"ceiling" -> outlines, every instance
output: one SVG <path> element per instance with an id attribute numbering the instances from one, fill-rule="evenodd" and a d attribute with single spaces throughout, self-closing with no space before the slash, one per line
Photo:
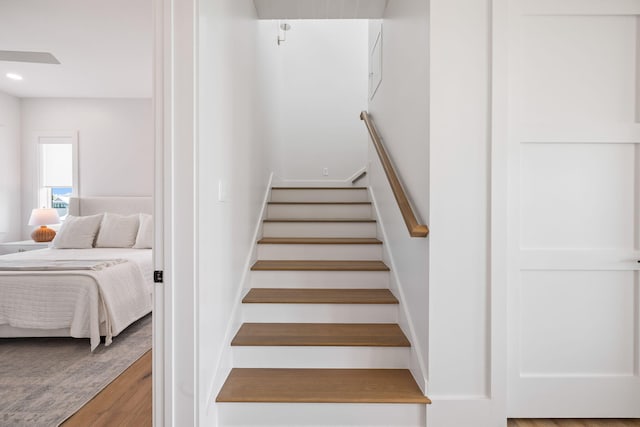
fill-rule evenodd
<path id="1" fill-rule="evenodd" d="M 259 19 L 378 19 L 382 18 L 388 0 L 254 0 Z"/>
<path id="2" fill-rule="evenodd" d="M 82 97 L 147 98 L 152 96 L 152 70 L 153 24 L 152 0 L 0 0 L 0 51 L 51 52 L 62 64 L 48 64 L 0 61 L 0 91 L 19 97 Z M 259 19 L 374 19 L 382 17 L 387 0 L 254 0 Z M 6 77 L 7 72 L 22 75 L 23 81 L 14 81 Z"/>
<path id="3" fill-rule="evenodd" d="M 0 50 L 44 52 L 50 52 L 60 61 L 60 65 L 0 61 L 0 91 L 19 97 L 100 97 L 145 98 L 152 96 L 153 13 L 151 0 L 0 0 Z M 23 81 L 14 81 L 7 78 L 6 73 L 16 73 L 23 76 Z"/>

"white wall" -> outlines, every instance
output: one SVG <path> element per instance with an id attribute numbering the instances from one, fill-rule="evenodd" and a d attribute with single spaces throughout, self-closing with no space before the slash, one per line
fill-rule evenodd
<path id="1" fill-rule="evenodd" d="M 345 180 L 366 165 L 367 135 L 358 119 L 360 111 L 366 109 L 368 76 L 367 39 L 367 20 L 294 20 L 289 22 L 292 28 L 286 34 L 286 40 L 279 47 L 276 42 L 278 34 L 278 21 L 259 21 L 259 53 L 262 64 L 260 74 L 261 88 L 264 92 L 268 106 L 267 114 L 270 122 L 263 137 L 273 142 L 274 171 L 276 176 L 285 180 Z M 323 168 L 328 168 L 329 176 L 323 176 Z"/>
<path id="2" fill-rule="evenodd" d="M 503 412 L 498 401 L 504 393 L 495 383 L 494 354 L 490 352 L 492 326 L 488 315 L 490 286 L 488 277 L 489 231 L 488 227 L 490 124 L 490 0 L 390 0 L 385 18 L 385 61 L 381 91 L 369 105 L 421 217 L 432 228 L 428 240 L 410 240 L 376 161 L 372 159 L 371 180 L 396 262 L 419 266 L 398 269 L 418 339 L 417 345 L 428 354 L 428 391 L 435 403 L 428 408 L 428 427 L 504 426 Z M 266 170 L 260 167 L 260 150 L 252 144 L 253 123 L 261 116 L 248 105 L 254 100 L 250 95 L 255 67 L 251 37 L 235 37 L 255 32 L 251 19 L 255 11 L 249 0 L 201 2 L 200 93 L 198 183 L 199 208 L 198 251 L 198 369 L 191 373 L 199 382 L 198 393 L 202 425 L 210 425 L 212 404 L 209 384 L 216 368 L 231 308 L 241 284 L 240 267 L 252 242 L 247 240 L 249 232 L 235 227 L 252 226 L 262 188 L 255 184 L 266 181 Z M 218 179 L 225 183 L 231 198 L 224 203 L 215 200 Z M 187 396 L 192 390 L 181 389 L 176 377 L 175 390 Z"/>
<path id="3" fill-rule="evenodd" d="M 370 110 L 419 216 L 431 227 L 427 240 L 410 239 L 373 152 L 370 180 L 388 238 L 387 245 L 391 250 L 427 372 L 427 393 L 434 403 L 428 407 L 428 427 L 496 426 L 505 424 L 503 354 L 496 352 L 504 341 L 491 317 L 492 282 L 490 278 L 491 248 L 490 210 L 491 96 L 491 0 L 389 0 L 383 22 L 383 58 L 382 83 L 375 97 L 370 103 Z M 375 33 L 376 22 L 371 22 L 371 34 Z"/>
<path id="4" fill-rule="evenodd" d="M 198 363 L 196 375 L 200 423 L 204 425 L 215 425 L 216 415 L 215 394 L 232 365 L 228 357 L 230 340 L 238 325 L 234 324 L 233 309 L 240 303 L 243 278 L 249 267 L 247 260 L 255 246 L 254 235 L 269 178 L 270 169 L 265 153 L 269 152 L 264 136 L 264 111 L 258 90 L 258 23 L 255 19 L 255 8 L 252 0 L 201 0 L 200 4 L 198 105 L 199 109 L 197 179 L 198 229 L 197 328 Z M 224 200 L 218 200 L 219 183 L 223 184 Z"/>
<path id="5" fill-rule="evenodd" d="M 152 104 L 150 99 L 96 99 L 24 98 L 22 102 L 22 204 L 23 212 L 30 212 L 37 202 L 36 195 L 36 150 L 34 133 L 45 131 L 78 131 L 79 196 L 150 195 L 153 191 L 153 127 Z M 22 218 L 25 224 L 27 218 Z"/>
<path id="6" fill-rule="evenodd" d="M 491 276 L 491 233 L 490 222 L 491 192 L 491 86 L 492 0 L 430 0 L 430 175 L 429 198 L 430 202 L 429 341 L 429 393 L 435 403 L 428 408 L 429 427 L 451 426 L 460 427 L 505 425 L 504 389 L 499 378 L 504 375 L 505 366 L 497 363 L 505 349 L 501 336 L 495 332 L 497 317 L 491 317 L 492 297 L 498 291 L 491 286 L 497 278 Z"/>
<path id="7" fill-rule="evenodd" d="M 0 91 L 0 242 L 20 240 L 22 217 L 21 211 L 20 176 L 20 137 L 21 133 L 20 126 L 20 100 Z"/>
<path id="8" fill-rule="evenodd" d="M 418 221 L 429 224 L 429 118 L 428 99 L 429 95 L 428 76 L 428 4 L 421 0 L 389 0 L 383 21 L 382 70 L 382 81 L 374 97 L 369 103 L 369 110 L 418 216 Z M 429 264 L 429 239 L 410 237 L 375 151 L 369 142 L 370 183 L 386 233 L 386 244 L 393 258 L 395 270 L 404 297 L 402 303 L 408 312 L 415 335 L 413 344 L 419 355 L 422 368 L 421 376 L 425 376 L 428 338 Z M 380 21 L 371 21 L 369 47 L 373 47 Z M 416 378 L 419 382 L 424 383 L 424 378 Z"/>

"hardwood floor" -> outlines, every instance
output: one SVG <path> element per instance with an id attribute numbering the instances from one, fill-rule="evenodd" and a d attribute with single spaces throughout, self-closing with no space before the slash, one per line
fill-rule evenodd
<path id="1" fill-rule="evenodd" d="M 120 426 L 143 427 L 152 426 L 152 353 L 150 350 L 75 414 L 62 424 L 62 427 L 81 427 Z M 640 427 L 640 419 L 602 419 L 598 420 L 580 419 L 510 419 L 507 427 Z"/>
<path id="2" fill-rule="evenodd" d="M 62 427 L 113 426 L 120 426 L 143 427 L 152 425 L 152 350 L 146 353 L 83 407 L 61 425 Z"/>
<path id="3" fill-rule="evenodd" d="M 640 419 L 510 419 L 508 422 L 508 427 L 640 427 Z"/>

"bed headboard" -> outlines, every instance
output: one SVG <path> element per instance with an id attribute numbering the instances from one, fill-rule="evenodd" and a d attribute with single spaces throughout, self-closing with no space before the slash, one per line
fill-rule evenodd
<path id="1" fill-rule="evenodd" d="M 98 197 L 70 198 L 69 209 L 70 214 L 76 216 L 84 216 L 97 214 L 107 212 L 119 214 L 125 214 L 145 213 L 152 214 L 153 210 L 153 198 L 150 196 L 124 196 L 120 197 Z"/>

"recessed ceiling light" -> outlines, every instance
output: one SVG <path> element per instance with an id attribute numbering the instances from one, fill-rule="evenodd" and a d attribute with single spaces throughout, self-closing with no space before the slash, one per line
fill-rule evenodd
<path id="1" fill-rule="evenodd" d="M 23 78 L 21 75 L 14 73 L 8 73 L 7 72 L 6 77 L 13 80 L 17 80 L 18 81 L 23 80 Z"/>

